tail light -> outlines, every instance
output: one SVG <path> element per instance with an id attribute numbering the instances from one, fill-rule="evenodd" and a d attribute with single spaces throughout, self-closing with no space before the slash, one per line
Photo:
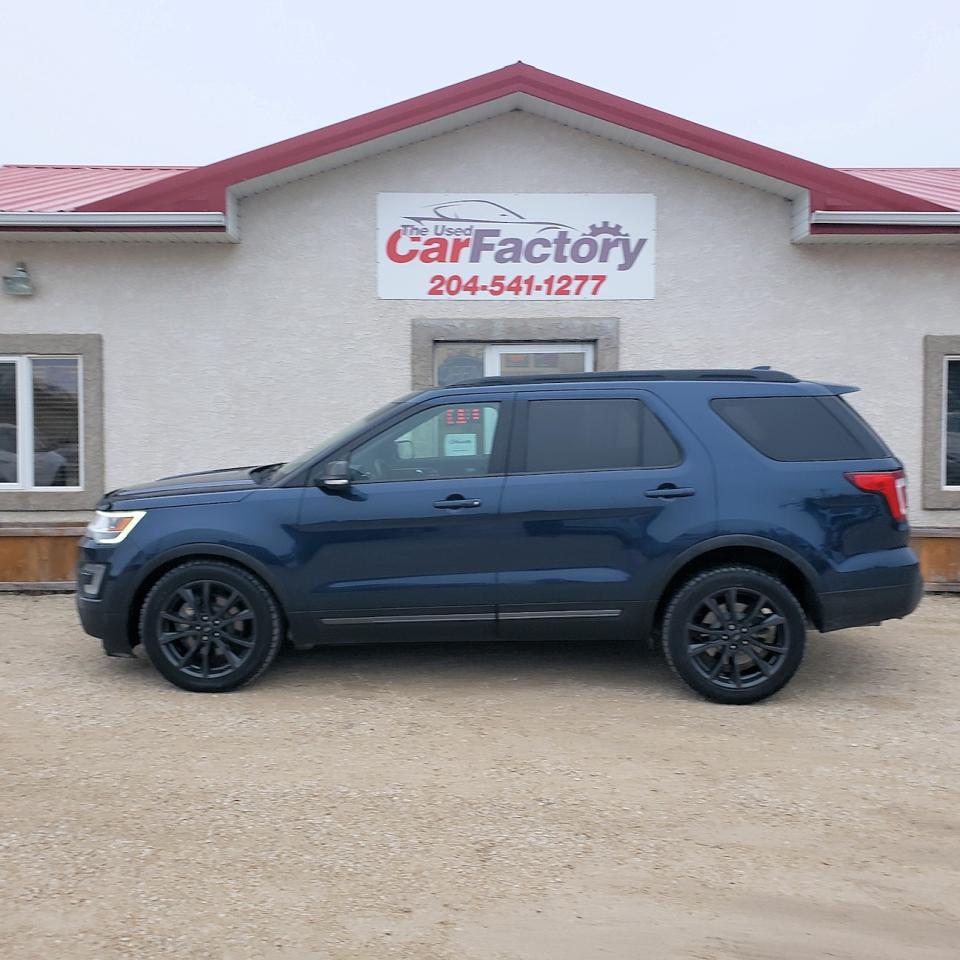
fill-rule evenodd
<path id="1" fill-rule="evenodd" d="M 851 472 L 844 475 L 857 488 L 866 492 L 877 493 L 884 497 L 890 510 L 893 519 L 899 522 L 905 521 L 907 516 L 907 501 L 906 478 L 903 470 L 878 472 Z"/>

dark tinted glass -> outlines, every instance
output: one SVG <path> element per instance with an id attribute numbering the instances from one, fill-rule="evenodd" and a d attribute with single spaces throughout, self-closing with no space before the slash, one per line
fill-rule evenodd
<path id="1" fill-rule="evenodd" d="M 39 487 L 56 486 L 80 486 L 79 452 L 80 446 L 80 383 L 79 362 L 76 358 L 61 358 L 53 357 L 32 359 L 34 419 L 34 484 Z"/>
<path id="2" fill-rule="evenodd" d="M 882 458 L 891 455 L 878 437 L 840 397 L 769 397 L 725 398 L 712 401 L 713 409 L 752 445 L 766 456 L 779 461 L 821 461 Z"/>
<path id="3" fill-rule="evenodd" d="M 19 479 L 18 462 L 18 446 L 17 433 L 18 419 L 16 382 L 17 376 L 16 364 L 12 362 L 0 362 L 0 483 L 17 483 Z"/>
<path id="4" fill-rule="evenodd" d="M 659 419 L 640 401 L 629 399 L 558 400 L 533 400 L 529 404 L 525 468 L 527 472 L 557 472 L 669 466 L 679 462 L 680 454 L 677 446 Z"/>
<path id="5" fill-rule="evenodd" d="M 960 360 L 950 359 L 947 363 L 947 378 L 945 438 L 945 482 L 947 486 L 960 486 Z"/>

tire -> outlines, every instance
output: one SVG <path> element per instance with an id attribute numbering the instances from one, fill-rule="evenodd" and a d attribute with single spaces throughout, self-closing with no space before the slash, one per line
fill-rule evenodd
<path id="1" fill-rule="evenodd" d="M 781 580 L 757 568 L 733 565 L 704 570 L 681 585 L 670 598 L 662 621 L 662 645 L 666 658 L 676 675 L 699 694 L 713 701 L 729 704 L 749 704 L 765 699 L 780 690 L 792 677 L 801 663 L 805 646 L 806 620 L 801 604 Z"/>
<path id="2" fill-rule="evenodd" d="M 159 672 L 173 684 L 192 692 L 226 692 L 251 682 L 266 670 L 277 655 L 283 636 L 281 612 L 275 597 L 258 578 L 239 567 L 216 561 L 190 561 L 176 567 L 161 577 L 146 596 L 141 610 L 139 626 L 141 641 L 150 660 Z"/>

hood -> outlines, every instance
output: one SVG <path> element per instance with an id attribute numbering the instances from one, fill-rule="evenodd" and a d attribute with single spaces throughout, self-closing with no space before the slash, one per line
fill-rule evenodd
<path id="1" fill-rule="evenodd" d="M 126 500 L 140 500 L 156 497 L 170 497 L 194 494 L 215 494 L 220 493 L 241 494 L 255 488 L 258 484 L 249 476 L 253 466 L 244 466 L 171 476 L 147 483 L 115 489 L 105 496 L 103 501 Z"/>

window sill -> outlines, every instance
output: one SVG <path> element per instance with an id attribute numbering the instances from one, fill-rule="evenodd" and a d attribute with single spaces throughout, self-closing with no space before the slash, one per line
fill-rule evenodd
<path id="1" fill-rule="evenodd" d="M 0 490 L 0 510 L 9 511 L 64 511 L 93 509 L 100 499 L 100 495 L 91 491 L 79 490 L 34 490 Z"/>
<path id="2" fill-rule="evenodd" d="M 927 482 L 923 484 L 922 497 L 922 505 L 924 510 L 960 510 L 960 489 L 945 489 L 935 482 Z"/>

